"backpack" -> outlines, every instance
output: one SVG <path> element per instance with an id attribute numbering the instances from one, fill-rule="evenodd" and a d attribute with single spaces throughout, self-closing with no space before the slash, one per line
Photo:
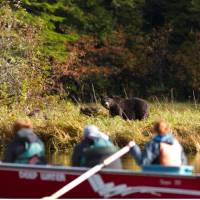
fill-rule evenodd
<path id="1" fill-rule="evenodd" d="M 80 162 L 80 166 L 84 167 L 87 166 L 93 166 L 101 162 L 105 158 L 113 154 L 118 150 L 110 140 L 106 140 L 102 138 L 95 138 L 92 145 L 91 144 L 89 148 L 84 149 L 82 157 Z"/>

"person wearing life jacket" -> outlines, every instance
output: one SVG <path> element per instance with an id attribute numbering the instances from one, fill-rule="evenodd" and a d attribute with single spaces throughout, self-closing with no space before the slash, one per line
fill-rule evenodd
<path id="1" fill-rule="evenodd" d="M 141 151 L 138 145 L 134 144 L 130 151 L 137 164 L 142 166 L 143 165 L 159 164 L 165 166 L 177 166 L 186 165 L 187 163 L 187 159 L 184 152 L 183 148 L 181 145 L 173 135 L 168 124 L 164 121 L 162 120 L 155 123 L 153 129 L 156 134 L 156 136 L 149 142 L 145 144 L 144 149 L 145 150 Z"/>
<path id="2" fill-rule="evenodd" d="M 92 167 L 100 163 L 105 159 L 116 152 L 118 150 L 116 146 L 110 141 L 108 136 L 100 131 L 96 126 L 92 125 L 89 125 L 84 128 L 84 134 L 83 138 L 81 142 L 75 146 L 72 156 L 72 166 L 83 167 Z M 121 169 L 122 167 L 121 160 L 119 159 L 106 167 L 109 168 L 114 168 Z"/>
<path id="3" fill-rule="evenodd" d="M 14 124 L 13 128 L 14 136 L 13 140 L 10 142 L 5 152 L 3 162 L 17 163 L 26 164 L 46 164 L 45 155 L 45 148 L 43 143 L 33 131 L 33 126 L 30 120 L 17 120 Z"/>

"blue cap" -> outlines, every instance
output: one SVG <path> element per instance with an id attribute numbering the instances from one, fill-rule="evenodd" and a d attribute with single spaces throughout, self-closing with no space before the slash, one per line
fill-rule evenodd
<path id="1" fill-rule="evenodd" d="M 84 137 L 89 138 L 93 138 L 91 139 L 96 138 L 102 138 L 106 140 L 110 139 L 109 138 L 107 135 L 99 130 L 98 127 L 97 127 L 94 125 L 89 125 L 85 127 L 84 130 Z"/>

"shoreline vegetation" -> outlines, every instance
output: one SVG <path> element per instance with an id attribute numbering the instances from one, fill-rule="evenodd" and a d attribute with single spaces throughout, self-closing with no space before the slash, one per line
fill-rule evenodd
<path id="1" fill-rule="evenodd" d="M 133 138 L 141 146 L 152 137 L 151 127 L 154 121 L 163 118 L 171 124 L 175 135 L 183 145 L 187 153 L 195 153 L 200 151 L 200 109 L 199 105 L 200 79 L 199 63 L 200 53 L 200 30 L 199 21 L 200 5 L 198 1 L 183 1 L 171 2 L 165 1 L 164 3 L 147 1 L 104 1 L 94 0 L 52 1 L 48 0 L 42 1 L 18 0 L 14 1 L 2 0 L 0 4 L 0 11 L 1 15 L 0 22 L 0 95 L 0 145 L 2 153 L 12 136 L 12 123 L 19 118 L 26 118 L 33 110 L 38 109 L 30 118 L 34 125 L 35 131 L 45 143 L 47 152 L 71 150 L 76 143 L 80 141 L 83 127 L 88 124 L 94 124 L 109 135 L 114 142 L 121 147 Z M 150 117 L 144 121 L 125 121 L 119 117 L 110 118 L 107 111 L 97 102 L 99 111 L 93 118 L 80 114 L 80 106 L 61 99 L 75 99 L 81 102 L 96 101 L 100 95 L 105 94 L 130 97 L 137 96 L 146 99 L 156 96 L 167 100 L 159 101 L 156 97 L 150 104 Z M 187 101 L 188 99 L 193 102 L 184 103 L 176 102 L 175 100 Z M 175 101 L 168 102 L 167 98 Z"/>
<path id="2" fill-rule="evenodd" d="M 12 125 L 15 120 L 19 118 L 27 118 L 28 113 L 37 108 L 38 111 L 29 118 L 30 118 L 34 125 L 34 131 L 41 137 L 45 144 L 47 152 L 66 151 L 71 151 L 74 145 L 81 140 L 82 134 L 82 130 L 86 124 L 94 124 L 109 135 L 114 142 L 120 147 L 125 146 L 129 140 L 134 139 L 139 145 L 143 146 L 146 141 L 153 137 L 151 130 L 154 121 L 162 118 L 169 122 L 175 135 L 184 147 L 187 154 L 194 154 L 200 151 L 200 110 L 198 104 L 190 103 L 184 103 L 160 101 L 156 100 L 150 103 L 150 116 L 147 120 L 141 121 L 125 121 L 118 116 L 113 118 L 110 117 L 108 111 L 99 104 L 92 104 L 100 109 L 94 117 L 89 117 L 80 113 L 80 107 L 83 105 L 75 105 L 69 101 L 59 100 L 59 98 L 49 96 L 43 99 L 36 99 L 29 102 L 17 103 L 10 106 L 5 105 L 0 107 L 1 116 L 0 117 L 0 134 L 1 138 L 0 142 L 1 150 L 2 152 L 12 137 Z"/>

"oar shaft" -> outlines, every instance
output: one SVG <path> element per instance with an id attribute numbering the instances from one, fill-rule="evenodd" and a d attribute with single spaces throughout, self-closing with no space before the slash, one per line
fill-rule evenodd
<path id="1" fill-rule="evenodd" d="M 56 199 L 60 197 L 78 185 L 83 182 L 96 173 L 101 170 L 104 166 L 104 164 L 99 164 L 92 168 L 88 171 L 77 178 L 75 179 L 71 182 L 62 188 L 52 195 L 49 197 Z"/>
<path id="2" fill-rule="evenodd" d="M 58 198 L 62 196 L 66 193 L 70 191 L 72 189 L 86 180 L 101 170 L 103 167 L 108 165 L 122 156 L 127 153 L 130 149 L 135 143 L 133 142 L 129 142 L 129 144 L 117 152 L 106 159 L 104 160 L 102 164 L 99 164 L 95 166 L 86 172 L 82 174 L 82 175 L 75 179 L 73 181 L 66 185 L 62 188 L 47 198 L 54 198 L 54 199 Z"/>
<path id="3" fill-rule="evenodd" d="M 110 164 L 114 161 L 116 160 L 125 154 L 129 152 L 130 148 L 131 147 L 127 146 L 123 148 L 111 156 L 105 159 L 103 163 L 104 163 L 105 167 L 106 166 Z"/>

